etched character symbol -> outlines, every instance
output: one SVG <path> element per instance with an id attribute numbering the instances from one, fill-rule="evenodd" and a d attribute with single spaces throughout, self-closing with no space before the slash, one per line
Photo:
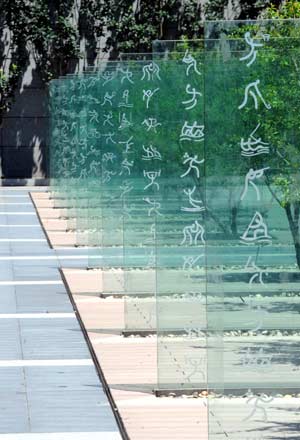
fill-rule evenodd
<path id="1" fill-rule="evenodd" d="M 258 212 L 256 212 L 253 217 L 250 223 L 241 237 L 240 236 L 241 240 L 247 243 L 256 242 L 264 242 L 269 243 L 271 242 L 271 238 L 268 232 L 267 226 L 264 221 L 261 214 Z"/>
<path id="2" fill-rule="evenodd" d="M 269 169 L 271 167 L 265 167 L 265 168 L 254 170 L 251 168 L 248 172 L 245 178 L 244 190 L 241 196 L 241 200 L 243 200 L 247 194 L 249 187 L 249 183 L 255 190 L 257 199 L 259 202 L 261 198 L 259 189 L 255 183 L 254 184 L 254 180 L 258 179 L 262 177 L 263 177 L 265 171 Z"/>
<path id="3" fill-rule="evenodd" d="M 271 368 L 271 363 L 273 358 L 273 354 L 265 354 L 263 350 L 263 348 L 260 348 L 258 352 L 253 351 L 248 347 L 246 352 L 242 359 L 242 365 L 245 367 L 252 367 L 256 370 L 258 369 L 263 371 L 270 370 Z"/>
<path id="4" fill-rule="evenodd" d="M 186 120 L 181 130 L 180 139 L 180 141 L 191 141 L 200 142 L 204 140 L 204 125 L 199 125 L 196 121 L 192 124 L 189 124 Z"/>
<path id="5" fill-rule="evenodd" d="M 154 130 L 152 131 L 157 132 L 157 127 L 162 125 L 162 124 L 158 122 L 156 118 L 151 118 L 153 117 L 145 119 L 142 123 L 143 126 L 144 124 L 147 128 L 147 131 Z"/>
<path id="6" fill-rule="evenodd" d="M 125 158 L 122 162 L 121 165 L 121 170 L 119 174 L 119 175 L 123 175 L 124 171 L 125 173 L 126 171 L 129 176 L 131 173 L 131 168 L 133 167 L 134 163 L 134 161 L 127 161 L 129 160 Z"/>
<path id="7" fill-rule="evenodd" d="M 267 311 L 262 308 L 260 304 L 258 304 L 257 300 L 251 296 L 249 302 L 248 306 L 249 308 L 249 313 L 253 311 L 252 315 L 254 315 L 254 320 L 247 322 L 244 324 L 250 327 L 251 325 L 250 331 L 254 331 L 255 332 L 261 329 L 262 329 L 264 321 L 268 313 Z M 254 323 L 254 328 L 253 326 Z"/>
<path id="8" fill-rule="evenodd" d="M 142 157 L 142 160 L 162 160 L 162 157 L 160 153 L 156 148 L 151 145 L 149 147 L 145 147 L 143 144 L 143 149 L 145 153 Z"/>
<path id="9" fill-rule="evenodd" d="M 142 199 L 151 206 L 149 208 L 148 210 L 148 214 L 149 218 L 152 214 L 162 216 L 164 215 L 158 210 L 161 208 L 161 204 L 158 202 L 154 200 L 152 200 L 148 197 Z"/>
<path id="10" fill-rule="evenodd" d="M 101 106 L 104 106 L 106 103 L 110 105 L 111 106 L 113 105 L 113 101 L 112 103 L 113 98 L 117 95 L 115 94 L 117 93 L 113 92 L 111 94 L 108 92 L 106 92 L 104 96 L 103 101 L 101 104 Z"/>
<path id="11" fill-rule="evenodd" d="M 132 142 L 133 136 L 132 136 L 126 141 L 119 141 L 119 144 L 125 144 L 125 153 L 131 153 L 131 146 L 135 144 Z"/>
<path id="12" fill-rule="evenodd" d="M 144 191 L 152 186 L 156 186 L 157 190 L 160 188 L 158 182 L 156 182 L 156 180 L 161 174 L 161 170 L 155 171 L 148 171 L 144 170 L 143 173 L 144 177 L 148 178 L 150 181 L 150 183 L 144 187 Z"/>
<path id="13" fill-rule="evenodd" d="M 202 165 L 200 164 L 204 163 L 205 159 L 199 160 L 198 159 L 198 155 L 191 156 L 190 157 L 188 153 L 185 153 L 183 157 L 183 165 L 188 165 L 188 167 L 187 171 L 180 176 L 182 178 L 186 177 L 193 169 L 196 173 L 196 177 L 199 178 L 200 176 L 200 171 L 198 165 Z"/>
<path id="14" fill-rule="evenodd" d="M 196 186 L 195 186 L 191 189 L 192 188 L 184 189 L 183 192 L 188 196 L 189 200 L 188 201 L 191 206 L 189 207 L 181 207 L 181 211 L 188 212 L 198 212 L 205 211 L 205 208 L 203 204 L 202 200 L 198 200 L 193 197 L 193 195 L 196 189 Z"/>
<path id="15" fill-rule="evenodd" d="M 253 418 L 254 414 L 255 415 L 258 411 L 262 417 L 260 420 L 264 421 L 262 422 L 267 422 L 268 420 L 267 411 L 265 407 L 266 405 L 267 404 L 273 401 L 273 397 L 268 397 L 267 395 L 263 394 L 260 396 L 250 396 L 247 400 L 247 404 L 251 403 L 249 402 L 254 402 L 254 406 L 252 411 L 251 412 L 247 417 L 243 419 L 243 421 L 247 421 Z"/>
<path id="16" fill-rule="evenodd" d="M 134 81 L 132 80 L 133 74 L 129 69 L 128 67 L 125 71 L 125 69 L 119 68 L 119 72 L 122 74 L 121 83 L 122 85 L 126 79 L 129 83 L 134 84 Z"/>
<path id="17" fill-rule="evenodd" d="M 129 90 L 124 90 L 124 91 L 122 95 L 122 100 L 118 105 L 118 107 L 124 107 L 129 108 L 133 107 L 133 104 L 130 104 L 129 101 Z"/>
<path id="18" fill-rule="evenodd" d="M 150 100 L 154 95 L 156 93 L 159 91 L 159 88 L 157 88 L 153 90 L 149 89 L 147 90 L 143 90 L 143 101 L 146 102 L 146 107 L 148 110 L 149 106 Z"/>
<path id="19" fill-rule="evenodd" d="M 200 374 L 204 381 L 206 377 L 205 372 L 205 359 L 204 357 L 199 359 L 198 357 L 185 357 L 185 362 L 191 371 L 187 376 L 186 378 L 189 383 L 191 379 L 191 378 L 197 374 Z"/>
<path id="20" fill-rule="evenodd" d="M 257 52 L 256 48 L 263 47 L 263 43 L 255 42 L 251 35 L 249 31 L 244 34 L 244 38 L 246 42 L 250 47 L 250 52 L 244 56 L 240 58 L 240 61 L 249 60 L 246 65 L 249 67 L 255 62 L 257 54 Z"/>
<path id="21" fill-rule="evenodd" d="M 160 69 L 158 65 L 154 62 L 151 62 L 143 67 L 143 74 L 141 80 L 143 80 L 145 79 L 149 81 L 152 80 L 154 80 L 155 76 L 158 80 L 161 80 L 160 75 Z"/>
<path id="22" fill-rule="evenodd" d="M 118 129 L 121 130 L 127 129 L 128 128 L 132 126 L 133 124 L 127 117 L 125 113 L 121 113 L 120 115 L 119 113 L 119 120 L 120 124 Z M 131 119 L 131 114 L 130 117 Z"/>
<path id="23" fill-rule="evenodd" d="M 195 257 L 191 256 L 184 256 L 183 259 L 183 267 L 182 265 L 183 270 L 186 270 L 195 268 L 199 268 L 197 265 L 200 259 L 204 257 L 204 253 L 199 255 Z"/>
<path id="24" fill-rule="evenodd" d="M 257 280 L 260 284 L 264 285 L 263 279 L 263 275 L 269 275 L 267 274 L 269 273 L 265 272 L 257 266 L 256 265 L 254 260 L 253 262 L 253 257 L 251 256 L 250 255 L 245 266 L 245 269 L 248 269 L 255 270 L 255 272 L 251 277 L 249 281 L 249 285 L 251 286 L 253 282 Z"/>
<path id="25" fill-rule="evenodd" d="M 265 142 L 262 141 L 260 137 L 256 139 L 255 134 L 258 129 L 259 129 L 260 125 L 260 122 L 251 133 L 247 140 L 245 142 L 244 138 L 242 138 L 240 143 L 241 149 L 241 155 L 247 157 L 252 157 L 257 156 L 263 154 L 268 154 L 270 151 L 269 144 Z"/>
<path id="26" fill-rule="evenodd" d="M 197 105 L 198 101 L 198 97 L 200 97 L 203 95 L 199 92 L 189 84 L 187 84 L 186 89 L 186 93 L 189 95 L 191 95 L 191 98 L 181 102 L 185 105 L 185 109 L 188 110 L 190 110 L 194 108 Z"/>
<path id="27" fill-rule="evenodd" d="M 197 219 L 193 224 L 184 227 L 183 230 L 183 239 L 181 243 L 179 244 L 183 245 L 187 243 L 189 245 L 198 245 L 198 240 L 200 237 L 200 241 L 204 244 L 205 244 L 204 235 L 204 229 L 202 225 L 198 223 Z"/>
<path id="28" fill-rule="evenodd" d="M 198 70 L 197 65 L 197 61 L 189 51 L 188 49 L 187 49 L 182 60 L 183 63 L 187 65 L 186 72 L 186 76 L 189 76 L 190 71 L 192 68 L 197 75 L 201 75 L 201 72 Z"/>
<path id="29" fill-rule="evenodd" d="M 112 121 L 113 117 L 113 114 L 111 110 L 108 114 L 104 114 L 105 120 L 104 118 L 103 125 L 104 127 L 107 124 L 111 126 L 115 126 L 114 125 Z"/>
<path id="30" fill-rule="evenodd" d="M 247 104 L 249 95 L 253 98 L 255 110 L 256 109 L 257 111 L 258 107 L 258 98 L 260 99 L 263 104 L 267 109 L 271 109 L 271 105 L 265 101 L 258 87 L 259 83 L 260 85 L 260 81 L 258 78 L 257 80 L 253 82 L 248 84 L 245 89 L 244 95 L 244 99 L 242 103 L 238 108 L 240 109 L 244 108 Z"/>
<path id="31" fill-rule="evenodd" d="M 99 116 L 96 110 L 92 110 L 94 111 L 89 111 L 90 120 L 89 121 L 90 123 L 94 122 L 99 123 L 99 121 L 98 116 Z"/>

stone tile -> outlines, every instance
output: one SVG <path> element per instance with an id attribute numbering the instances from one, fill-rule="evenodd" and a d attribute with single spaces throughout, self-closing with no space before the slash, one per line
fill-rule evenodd
<path id="1" fill-rule="evenodd" d="M 73 309 L 63 285 L 59 286 L 50 285 L 48 286 L 39 286 L 16 286 L 15 288 L 16 292 L 17 312 L 21 313 L 44 312 L 72 312 Z M 1 295 L 0 297 L 0 307 L 1 305 Z"/>
<path id="2" fill-rule="evenodd" d="M 83 359 L 90 358 L 89 351 L 76 318 L 72 319 L 45 319 L 23 320 L 20 321 L 23 354 L 25 359 Z"/>
<path id="3" fill-rule="evenodd" d="M 30 431 L 30 426 L 28 413 L 26 393 L 20 392 L 22 393 L 12 390 L 1 393 L 0 408 L 0 433 L 21 433 Z"/>
<path id="4" fill-rule="evenodd" d="M 117 431 L 116 423 L 111 413 L 111 409 L 109 405 L 106 397 L 99 389 L 95 388 L 87 391 L 47 390 L 40 391 L 28 389 L 28 393 L 31 427 L 31 432 L 92 431 L 100 430 L 103 431 Z"/>
<path id="5" fill-rule="evenodd" d="M 22 351 L 21 347 L 19 330 L 18 321 L 15 319 L 11 319 L 9 320 L 0 320 L 0 332 L 1 336 L 0 341 L 0 360 L 9 360 L 22 359 Z"/>

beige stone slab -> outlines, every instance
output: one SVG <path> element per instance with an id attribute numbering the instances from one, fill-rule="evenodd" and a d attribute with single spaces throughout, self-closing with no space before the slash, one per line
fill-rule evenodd
<path id="1" fill-rule="evenodd" d="M 57 231 L 66 232 L 68 228 L 68 221 L 64 219 L 55 219 L 57 218 L 51 219 L 42 219 L 42 223 L 47 233 L 47 234 L 52 231 Z"/>
<path id="2" fill-rule="evenodd" d="M 98 271 L 82 269 L 62 269 L 65 278 L 70 290 L 73 294 L 85 292 L 83 293 L 96 293 L 100 294 L 103 290 L 102 271 Z"/>
<path id="3" fill-rule="evenodd" d="M 35 201 L 37 200 L 46 199 L 50 199 L 51 195 L 51 192 L 47 191 L 34 192 L 34 190 L 30 192 L 31 196 Z"/>
<path id="4" fill-rule="evenodd" d="M 84 279 L 92 284 L 96 283 L 100 287 L 100 271 L 92 271 L 73 269 L 64 269 L 65 278 L 70 281 L 70 288 L 80 292 L 73 295 L 79 312 L 85 326 L 107 382 L 111 389 L 112 394 L 129 436 L 131 440 L 208 440 L 208 427 L 207 406 L 204 399 L 157 397 L 152 393 L 157 386 L 157 341 L 155 337 L 131 337 L 125 338 L 119 334 L 124 324 L 124 299 L 104 298 L 86 294 L 87 287 Z"/>
<path id="5" fill-rule="evenodd" d="M 77 243 L 77 236 L 76 232 L 68 231 L 50 231 L 48 230 L 47 234 L 50 242 L 53 247 L 70 246 L 75 246 Z"/>
<path id="6" fill-rule="evenodd" d="M 97 330 L 101 330 L 101 332 L 107 330 L 118 331 L 120 334 L 124 328 L 124 299 L 105 299 L 97 297 L 88 297 L 84 295 L 74 295 L 74 298 L 77 304 L 78 309 L 88 331 Z"/>

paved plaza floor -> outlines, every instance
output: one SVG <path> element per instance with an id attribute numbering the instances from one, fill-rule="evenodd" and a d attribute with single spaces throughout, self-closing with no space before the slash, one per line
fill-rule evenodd
<path id="1" fill-rule="evenodd" d="M 121 438 L 116 420 L 109 401 L 98 376 L 89 350 L 60 275 L 59 268 L 63 261 L 67 266 L 72 260 L 72 266 L 85 267 L 87 263 L 87 257 L 85 253 L 76 249 L 63 249 L 56 251 L 50 248 L 39 221 L 27 188 L 0 188 L 0 392 L 0 440 L 117 440 Z M 30 189 L 38 192 L 38 187 Z"/>

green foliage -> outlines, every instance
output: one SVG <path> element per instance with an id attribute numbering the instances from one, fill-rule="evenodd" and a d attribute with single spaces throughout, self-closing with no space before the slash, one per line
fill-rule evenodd
<path id="1" fill-rule="evenodd" d="M 197 0 L 191 0 L 183 4 L 178 0 L 165 0 L 150 2 L 147 0 L 141 0 L 135 9 L 131 0 L 125 0 L 122 2 L 115 0 L 108 0 L 103 7 L 103 12 L 107 22 L 107 29 L 111 35 L 108 39 L 107 44 L 107 50 L 112 49 L 116 51 L 131 52 L 147 52 L 152 50 L 152 42 L 156 39 L 178 39 L 184 36 L 191 38 L 198 38 L 201 34 L 201 9 Z"/>
<path id="2" fill-rule="evenodd" d="M 300 18 L 300 1 L 290 0 L 288 0 L 282 4 L 278 9 L 275 4 L 271 4 L 266 10 L 264 14 L 264 18 L 277 19 L 279 19 Z"/>

